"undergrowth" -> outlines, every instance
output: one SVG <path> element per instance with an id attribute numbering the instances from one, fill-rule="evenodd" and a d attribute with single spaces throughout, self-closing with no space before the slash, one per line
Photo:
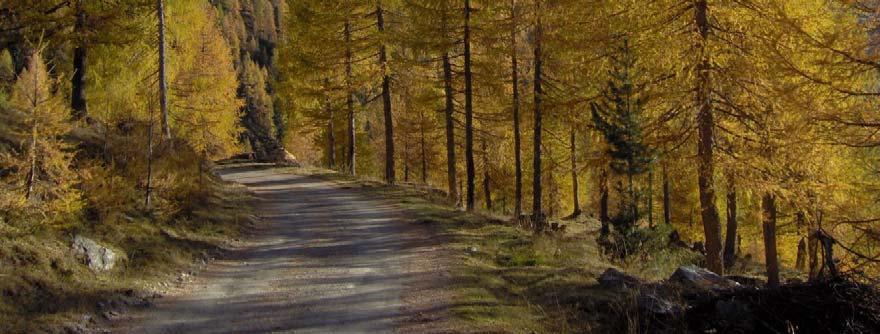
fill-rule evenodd
<path id="1" fill-rule="evenodd" d="M 217 251 L 226 247 L 253 222 L 250 207 L 251 197 L 244 187 L 224 182 L 215 177 L 206 177 L 203 191 L 186 201 L 186 207 L 169 215 L 148 214 L 137 210 L 123 211 L 99 222 L 72 223 L 61 229 L 20 221 L 0 221 L 0 333 L 23 333 L 46 332 L 66 322 L 75 321 L 84 314 L 96 310 L 96 305 L 111 296 L 128 291 L 156 291 L 161 289 L 160 282 L 168 281 L 180 271 L 192 265 L 195 260 L 209 258 Z M 74 235 L 83 235 L 115 251 L 120 257 L 115 268 L 106 272 L 94 272 L 71 252 L 71 243 Z"/>
<path id="2" fill-rule="evenodd" d="M 442 192 L 416 185 L 386 186 L 375 180 L 357 181 L 340 174 L 327 172 L 320 177 L 343 183 L 360 183 L 359 189 L 397 204 L 406 210 L 413 219 L 431 227 L 438 236 L 445 239 L 445 246 L 453 257 L 452 284 L 455 300 L 451 301 L 456 331 L 477 333 L 619 333 L 637 327 L 637 320 L 626 313 L 634 314 L 633 301 L 635 297 L 625 291 L 611 291 L 598 286 L 596 279 L 606 268 L 615 267 L 647 279 L 667 278 L 679 266 L 692 263 L 700 256 L 688 250 L 668 250 L 639 253 L 626 263 L 614 262 L 604 257 L 596 243 L 599 227 L 599 222 L 592 219 L 556 222 L 566 225 L 566 234 L 535 234 L 506 217 L 483 211 L 468 213 L 451 206 Z M 310 175 L 320 170 L 309 170 Z"/>

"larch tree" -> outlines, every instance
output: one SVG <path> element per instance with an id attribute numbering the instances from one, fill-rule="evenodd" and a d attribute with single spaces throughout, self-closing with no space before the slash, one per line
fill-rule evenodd
<path id="1" fill-rule="evenodd" d="M 53 223 L 80 208 L 80 195 L 75 186 L 76 174 L 71 168 L 73 147 L 64 141 L 64 136 L 68 134 L 71 128 L 69 121 L 70 114 L 64 103 L 63 97 L 53 92 L 54 80 L 49 76 L 41 54 L 43 46 L 36 46 L 25 67 L 18 76 L 12 88 L 9 107 L 2 109 L 4 121 L 11 127 L 12 133 L 7 134 L 17 141 L 20 148 L 10 152 L 4 152 L 0 158 L 1 165 L 9 167 L 12 172 L 3 177 L 13 179 L 10 183 L 16 186 L 16 191 L 5 194 L 2 203 L 4 210 L 30 207 L 45 212 L 48 222 Z"/>
<path id="2" fill-rule="evenodd" d="M 388 57 L 388 52 L 385 17 L 385 11 L 380 0 L 376 5 L 376 26 L 379 34 L 378 39 L 378 60 L 381 71 L 382 82 L 381 87 L 381 95 L 383 110 L 385 149 L 385 172 L 384 176 L 387 184 L 395 184 L 395 156 L 394 133 L 394 123 L 392 110 L 391 87 L 391 76 Z"/>

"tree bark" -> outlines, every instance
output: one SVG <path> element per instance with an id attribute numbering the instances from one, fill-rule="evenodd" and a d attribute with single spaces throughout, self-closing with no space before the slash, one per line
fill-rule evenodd
<path id="1" fill-rule="evenodd" d="M 571 125 L 570 132 L 570 149 L 571 169 L 573 205 L 573 211 L 571 215 L 573 218 L 578 216 L 581 214 L 581 210 L 579 200 L 578 175 L 577 170 L 577 159 L 576 136 L 574 124 Z"/>
<path id="2" fill-rule="evenodd" d="M 520 106 L 519 83 L 517 48 L 517 21 L 516 0 L 511 0 L 512 16 L 511 41 L 511 64 L 512 100 L 513 127 L 514 145 L 515 167 L 515 191 L 514 218 L 518 221 L 522 215 L 522 166 L 521 145 L 520 122 Z"/>
<path id="3" fill-rule="evenodd" d="M 447 163 L 448 198 L 451 200 L 456 200 L 458 196 L 457 187 L 457 177 L 454 127 L 454 111 L 452 79 L 452 74 L 451 65 L 448 52 L 443 54 L 443 75 L 445 99 L 445 122 Z"/>
<path id="4" fill-rule="evenodd" d="M 345 48 L 345 64 L 346 86 L 346 101 L 348 116 L 348 125 L 347 134 L 348 138 L 347 147 L 347 164 L 349 173 L 352 177 L 356 175 L 356 137 L 355 116 L 353 94 L 352 54 L 351 37 L 351 23 L 346 19 L 344 28 Z"/>
<path id="5" fill-rule="evenodd" d="M 473 211 L 475 204 L 475 170 L 473 142 L 474 138 L 473 133 L 473 96 L 471 60 L 471 40 L 470 21 L 471 13 L 470 0 L 465 0 L 464 15 L 464 65 L 465 87 L 465 143 L 466 177 L 467 185 L 466 194 L 466 210 Z"/>
<path id="6" fill-rule="evenodd" d="M 819 241 L 817 237 L 819 231 L 818 226 L 812 219 L 809 224 L 809 228 L 807 240 L 808 264 L 808 276 L 811 281 L 817 279 L 820 267 L 819 250 Z"/>
<path id="7" fill-rule="evenodd" d="M 806 272 L 806 263 L 807 251 L 806 238 L 801 238 L 798 243 L 797 252 L 796 262 L 795 269 L 801 272 Z"/>
<path id="8" fill-rule="evenodd" d="M 540 1 L 536 0 L 535 5 L 535 21 L 534 64 L 534 121 L 533 130 L 534 132 L 533 141 L 533 220 L 536 231 L 544 231 L 546 220 L 542 211 L 542 156 L 541 152 L 542 148 L 542 99 L 543 95 L 542 84 L 542 41 L 543 35 L 540 15 Z"/>
<path id="9" fill-rule="evenodd" d="M 166 66 L 165 33 L 164 11 L 163 0 L 157 0 L 156 4 L 158 23 L 158 34 L 159 70 L 159 89 L 160 107 L 162 122 L 163 134 L 166 140 L 171 140 L 171 134 L 168 111 L 167 98 Z"/>
<path id="10" fill-rule="evenodd" d="M 701 60 L 697 67 L 697 100 L 699 111 L 697 116 L 698 136 L 698 177 L 701 213 L 705 239 L 707 269 L 708 269 L 722 276 L 724 270 L 722 254 L 721 230 L 714 186 L 714 121 L 711 98 L 711 66 L 709 56 L 708 39 L 710 31 L 710 25 L 708 19 L 708 5 L 706 0 L 699 0 L 694 4 L 696 25 L 701 38 Z"/>
<path id="11" fill-rule="evenodd" d="M 427 163 L 426 132 L 424 115 L 424 111 L 420 111 L 420 146 L 421 168 L 421 182 L 424 186 L 428 184 L 428 172 Z"/>
<path id="12" fill-rule="evenodd" d="M 723 258 L 724 263 L 726 268 L 731 268 L 734 264 L 736 257 L 736 248 L 738 223 L 737 220 L 737 196 L 734 176 L 730 173 L 727 177 L 727 212 L 726 231 Z"/>
<path id="13" fill-rule="evenodd" d="M 608 169 L 603 167 L 600 173 L 599 180 L 599 217 L 601 225 L 601 235 L 606 237 L 610 230 L 609 225 L 610 221 L 609 210 L 609 200 Z"/>
<path id="14" fill-rule="evenodd" d="M 335 169 L 336 144 L 335 139 L 334 118 L 334 114 L 329 95 L 329 80 L 325 79 L 325 93 L 328 96 L 325 96 L 325 110 L 327 114 L 328 119 L 327 128 L 327 139 L 328 169 Z"/>
<path id="15" fill-rule="evenodd" d="M 647 197 L 646 204 L 648 215 L 648 221 L 649 227 L 654 228 L 654 210 L 653 203 L 654 177 L 653 168 L 649 167 L 648 172 L 648 191 Z"/>
<path id="16" fill-rule="evenodd" d="M 482 142 L 483 158 L 483 167 L 484 169 L 483 184 L 486 210 L 491 210 L 493 206 L 490 185 L 490 163 L 488 153 L 488 149 L 487 144 L 485 138 Z"/>
<path id="17" fill-rule="evenodd" d="M 765 254 L 765 259 L 768 283 L 768 287 L 775 288 L 779 286 L 779 274 L 778 259 L 776 239 L 776 222 L 777 216 L 775 200 L 775 196 L 768 192 L 764 194 L 762 199 L 763 217 L 763 230 Z"/>
<path id="18" fill-rule="evenodd" d="M 390 77 L 387 62 L 387 51 L 384 41 L 380 43 L 379 57 L 379 61 L 382 68 L 383 77 L 382 84 L 382 93 L 385 136 L 385 180 L 387 184 L 395 184 L 394 138 L 393 129 L 392 106 L 390 91 Z M 384 34 L 385 27 L 382 7 L 381 2 L 377 4 L 377 25 L 380 35 Z"/>
<path id="19" fill-rule="evenodd" d="M 410 144 L 408 140 L 404 140 L 404 148 L 403 153 L 404 157 L 403 161 L 404 173 L 404 182 L 408 183 L 409 181 L 409 171 L 410 171 L 409 167 L 410 163 L 409 158 Z"/>
<path id="20" fill-rule="evenodd" d="M 29 69 L 33 78 L 33 93 L 31 101 L 31 133 L 29 155 L 29 168 L 26 184 L 26 190 L 25 199 L 29 200 L 32 198 L 36 181 L 37 163 L 37 159 L 38 155 L 37 150 L 38 124 L 37 115 L 41 97 L 40 95 L 38 86 L 42 84 L 38 82 L 39 75 L 35 72 L 36 68 L 33 67 Z M 39 53 L 34 53 L 33 57 L 39 57 Z M 32 59 L 31 62 L 34 62 L 38 60 Z"/>
<path id="21" fill-rule="evenodd" d="M 665 162 L 663 164 L 663 183 L 662 187 L 663 197 L 663 204 L 664 224 L 671 225 L 671 210 L 670 193 L 670 189 L 667 170 L 667 166 Z"/>
<path id="22" fill-rule="evenodd" d="M 79 39 L 74 49 L 73 66 L 74 71 L 71 78 L 71 107 L 74 119 L 82 119 L 88 116 L 86 97 L 86 83 L 87 49 L 84 35 L 86 15 L 82 5 L 83 0 L 78 0 L 76 4 L 76 19 L 74 27 L 75 33 Z"/>
<path id="23" fill-rule="evenodd" d="M 147 140 L 148 140 L 147 147 L 147 170 L 145 190 L 145 208 L 148 212 L 151 210 L 152 200 L 152 185 L 153 163 L 153 144 L 154 122 L 154 118 L 153 114 L 154 106 L 152 100 L 148 104 L 149 112 L 149 116 Z"/>

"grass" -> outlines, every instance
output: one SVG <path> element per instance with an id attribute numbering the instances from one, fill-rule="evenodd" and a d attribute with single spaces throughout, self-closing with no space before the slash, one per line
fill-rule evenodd
<path id="1" fill-rule="evenodd" d="M 555 222 L 568 225 L 564 235 L 536 235 L 528 230 L 510 223 L 511 219 L 488 212 L 467 213 L 449 205 L 443 192 L 416 185 L 387 186 L 376 180 L 355 180 L 340 174 L 318 169 L 299 170 L 293 172 L 313 174 L 366 191 L 372 196 L 381 196 L 407 210 L 414 220 L 428 223 L 438 236 L 444 238 L 447 250 L 453 255 L 451 272 L 453 276 L 451 288 L 454 292 L 452 327 L 460 332 L 487 333 L 639 333 L 639 313 L 636 307 L 637 293 L 631 290 L 615 291 L 599 287 L 596 279 L 605 269 L 613 267 L 647 280 L 658 281 L 668 278 L 677 267 L 701 263 L 703 255 L 686 249 L 670 247 L 665 243 L 670 228 L 659 227 L 651 232 L 656 234 L 653 244 L 645 245 L 646 250 L 630 257 L 626 262 L 612 261 L 602 255 L 596 241 L 600 223 L 594 219 Z M 758 277 L 762 276 L 762 267 L 753 261 L 741 260 L 731 274 Z"/>
<path id="2" fill-rule="evenodd" d="M 0 221 L 0 333 L 27 333 L 52 331 L 65 324 L 81 320 L 83 314 L 99 311 L 97 305 L 123 294 L 141 293 L 146 294 L 162 290 L 165 283 L 175 278 L 182 271 L 191 271 L 196 260 L 211 258 L 218 251 L 229 246 L 253 221 L 250 215 L 250 195 L 243 187 L 212 180 L 208 186 L 212 189 L 203 197 L 193 200 L 186 213 L 160 220 L 131 212 L 101 223 L 88 223 L 64 230 L 4 222 Z M 71 254 L 71 242 L 73 235 L 82 235 L 94 240 L 121 255 L 116 267 L 108 272 L 95 273 Z"/>
<path id="3" fill-rule="evenodd" d="M 467 213 L 449 205 L 442 192 L 414 185 L 386 186 L 375 180 L 357 181 L 340 174 L 313 169 L 305 172 L 351 186 L 367 192 L 372 196 L 381 196 L 407 210 L 412 218 L 431 227 L 438 237 L 444 238 L 447 251 L 453 255 L 451 272 L 453 277 L 451 285 L 455 298 L 452 302 L 453 326 L 457 331 L 476 333 L 566 333 L 617 332 L 619 318 L 611 310 L 626 307 L 628 294 L 600 289 L 595 278 L 605 269 L 616 266 L 601 257 L 595 238 L 599 222 L 559 222 L 567 225 L 567 233 L 563 235 L 536 235 L 525 229 L 510 223 L 508 218 L 485 212 Z M 676 261 L 659 262 L 653 260 L 654 265 L 641 271 L 671 271 Z"/>

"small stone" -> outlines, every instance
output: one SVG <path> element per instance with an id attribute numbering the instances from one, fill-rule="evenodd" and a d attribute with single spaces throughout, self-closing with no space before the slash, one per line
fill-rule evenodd
<path id="1" fill-rule="evenodd" d="M 119 313 L 118 313 L 114 311 L 106 311 L 108 312 L 104 312 L 102 315 L 106 320 L 113 321 L 119 318 Z"/>

